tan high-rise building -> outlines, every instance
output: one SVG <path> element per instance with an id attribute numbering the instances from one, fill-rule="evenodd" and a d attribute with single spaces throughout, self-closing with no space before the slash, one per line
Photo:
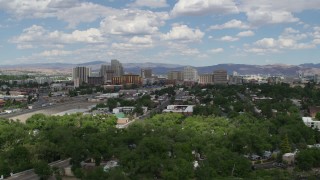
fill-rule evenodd
<path id="1" fill-rule="evenodd" d="M 168 80 L 172 80 L 183 81 L 184 77 L 183 79 L 183 73 L 180 71 L 170 71 L 169 73 L 168 71 L 167 77 L 168 75 Z"/>
<path id="2" fill-rule="evenodd" d="M 74 87 L 78 87 L 82 84 L 84 83 L 88 83 L 88 78 L 91 74 L 91 69 L 87 67 L 75 67 L 74 69 L 73 67 L 73 72 L 72 76 L 73 74 Z"/>
<path id="3" fill-rule="evenodd" d="M 198 79 L 198 73 L 196 69 L 190 66 L 186 66 L 185 68 L 184 66 L 183 75 L 184 81 L 197 81 Z"/>
<path id="4" fill-rule="evenodd" d="M 141 71 L 141 76 L 140 74 L 141 78 L 152 78 L 152 69 L 148 68 L 142 68 Z"/>
<path id="5" fill-rule="evenodd" d="M 99 73 L 102 78 L 103 76 L 103 80 L 104 84 L 111 83 L 112 79 L 112 78 L 114 75 L 114 70 L 112 70 L 112 66 L 110 65 L 101 65 L 100 71 Z"/>
<path id="6" fill-rule="evenodd" d="M 124 70 L 122 65 L 118 60 L 114 59 L 112 60 L 111 61 L 111 68 L 114 72 L 114 76 L 117 77 L 122 77 L 120 76 L 124 75 Z"/>
<path id="7" fill-rule="evenodd" d="M 227 84 L 228 82 L 228 78 L 227 71 L 225 70 L 216 70 L 213 72 L 214 78 L 213 76 L 214 80 L 213 79 L 214 83 L 215 84 Z"/>
<path id="8" fill-rule="evenodd" d="M 199 76 L 199 83 L 202 84 L 213 84 L 214 80 L 213 74 L 202 74 L 200 75 Z"/>

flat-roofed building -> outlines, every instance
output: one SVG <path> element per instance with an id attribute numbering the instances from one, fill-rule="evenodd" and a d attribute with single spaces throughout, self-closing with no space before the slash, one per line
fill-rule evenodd
<path id="1" fill-rule="evenodd" d="M 187 67 L 184 67 L 183 71 L 183 75 L 184 81 L 197 81 L 198 79 L 198 74 L 197 70 L 193 67 L 189 66 L 185 66 Z"/>
<path id="2" fill-rule="evenodd" d="M 183 72 L 179 71 L 169 71 L 167 75 L 168 77 L 167 78 L 168 80 L 172 80 L 183 81 L 184 77 L 183 79 Z"/>
<path id="3" fill-rule="evenodd" d="M 118 85 L 123 84 L 133 84 L 140 85 L 142 84 L 142 80 L 140 76 L 139 75 L 127 74 L 128 75 L 124 75 L 120 77 L 113 77 L 112 80 L 112 84 Z"/>
<path id="4" fill-rule="evenodd" d="M 88 83 L 88 78 L 91 74 L 91 69 L 87 67 L 75 67 L 74 69 L 73 67 L 73 72 L 72 76 L 73 74 L 74 87 L 78 87 L 84 83 Z"/>
<path id="5" fill-rule="evenodd" d="M 140 73 L 141 78 L 145 79 L 146 78 L 152 78 L 152 69 L 150 68 L 142 68 L 141 71 L 141 75 Z"/>
<path id="6" fill-rule="evenodd" d="M 215 70 L 213 73 L 214 77 L 213 78 L 214 84 L 227 84 L 228 82 L 228 78 L 227 71 L 222 69 L 220 70 Z"/>
<path id="7" fill-rule="evenodd" d="M 199 83 L 202 84 L 213 84 L 213 80 L 214 80 L 213 74 L 203 74 L 199 75 Z"/>

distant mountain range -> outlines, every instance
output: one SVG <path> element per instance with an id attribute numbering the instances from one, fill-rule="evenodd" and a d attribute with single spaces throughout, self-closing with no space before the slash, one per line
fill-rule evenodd
<path id="1" fill-rule="evenodd" d="M 259 74 L 282 75 L 295 76 L 300 71 L 306 74 L 320 74 L 320 63 L 316 64 L 308 63 L 309 64 L 293 65 L 278 64 L 268 65 L 258 65 L 236 64 L 220 64 L 211 66 L 195 67 L 200 74 L 205 73 L 211 73 L 215 70 L 220 69 L 226 69 L 228 72 L 230 74 L 235 71 L 239 74 Z M 84 66 L 91 67 L 95 72 L 99 69 L 102 64 L 106 64 L 106 61 L 94 61 L 90 62 L 78 64 L 64 63 L 44 63 L 34 64 L 12 65 L 4 65 L 0 66 L 1 70 L 7 69 L 14 70 L 44 71 L 44 72 L 48 71 L 55 72 L 71 73 L 71 68 L 78 66 Z M 154 74 L 165 74 L 169 71 L 174 70 L 183 70 L 184 66 L 175 64 L 171 64 L 157 63 L 148 62 L 146 63 L 123 63 L 124 68 L 126 72 L 134 73 L 139 74 L 141 68 L 152 68 Z"/>

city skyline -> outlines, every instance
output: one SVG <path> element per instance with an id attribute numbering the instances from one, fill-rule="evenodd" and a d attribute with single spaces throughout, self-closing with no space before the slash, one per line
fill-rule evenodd
<path id="1" fill-rule="evenodd" d="M 320 22 L 318 18 L 320 14 L 320 1 L 316 0 L 303 1 L 297 0 L 294 4 L 287 0 L 270 2 L 266 0 L 260 0 L 252 2 L 248 0 L 227 0 L 223 1 L 203 0 L 179 0 L 175 1 L 161 0 L 132 0 L 128 1 L 120 0 L 107 0 L 102 2 L 95 0 L 44 0 L 40 1 L 30 0 L 20 1 L 16 0 L 10 1 L 0 0 L 0 38 L 0 65 L 17 64 L 48 63 L 70 63 L 77 64 L 94 61 L 104 61 L 108 62 L 112 59 L 118 59 L 123 63 L 143 63 L 148 62 L 200 66 L 230 63 L 237 64 L 287 64 L 320 63 L 319 49 L 320 39 Z"/>

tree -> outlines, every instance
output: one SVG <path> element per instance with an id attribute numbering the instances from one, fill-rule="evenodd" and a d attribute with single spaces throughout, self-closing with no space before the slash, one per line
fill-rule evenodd
<path id="1" fill-rule="evenodd" d="M 39 161 L 35 163 L 34 164 L 34 172 L 41 178 L 39 179 L 45 180 L 49 178 L 52 174 L 52 171 L 50 166 L 44 161 Z"/>
<path id="2" fill-rule="evenodd" d="M 283 154 L 291 152 L 291 147 L 289 143 L 288 135 L 286 134 L 283 140 L 282 141 L 280 149 L 281 147 L 281 153 Z"/>
<path id="3" fill-rule="evenodd" d="M 141 105 L 137 104 L 139 105 L 136 105 L 133 111 L 133 112 L 137 114 L 138 116 L 143 114 L 143 107 L 142 109 Z"/>
<path id="4" fill-rule="evenodd" d="M 6 93 L 6 95 L 10 95 L 10 90 L 11 89 L 7 88 Z"/>
<path id="5" fill-rule="evenodd" d="M 320 112 L 318 112 L 315 117 L 316 119 L 320 120 Z"/>
<path id="6" fill-rule="evenodd" d="M 117 107 L 117 101 L 115 99 L 111 98 L 112 99 L 108 99 L 107 103 L 107 107 L 108 106 L 110 111 L 111 111 L 115 108 Z"/>

